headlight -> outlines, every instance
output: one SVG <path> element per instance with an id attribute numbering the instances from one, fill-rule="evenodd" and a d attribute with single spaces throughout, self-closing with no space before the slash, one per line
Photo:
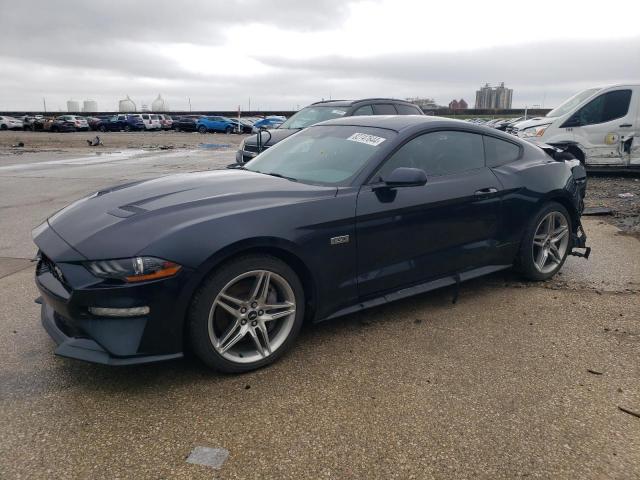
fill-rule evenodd
<path id="1" fill-rule="evenodd" d="M 182 267 L 176 263 L 153 257 L 136 257 L 134 258 L 96 261 L 84 263 L 91 273 L 98 277 L 121 280 L 130 283 L 152 280 L 170 277 L 178 273 Z"/>
<path id="2" fill-rule="evenodd" d="M 550 125 L 549 123 L 544 125 L 540 125 L 524 129 L 518 133 L 524 138 L 531 137 L 541 137 Z"/>

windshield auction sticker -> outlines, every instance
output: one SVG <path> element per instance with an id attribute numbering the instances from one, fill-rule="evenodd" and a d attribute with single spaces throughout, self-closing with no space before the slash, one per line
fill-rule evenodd
<path id="1" fill-rule="evenodd" d="M 363 133 L 355 133 L 346 139 L 348 140 L 357 142 L 362 143 L 373 146 L 377 146 L 386 140 L 385 138 Z"/>
<path id="2" fill-rule="evenodd" d="M 343 115 L 347 112 L 346 111 L 340 110 L 332 110 L 332 113 L 338 115 L 342 116 Z"/>

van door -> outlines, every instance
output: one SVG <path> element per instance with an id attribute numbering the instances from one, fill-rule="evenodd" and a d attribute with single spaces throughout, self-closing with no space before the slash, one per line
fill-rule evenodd
<path id="1" fill-rule="evenodd" d="M 571 128 L 574 140 L 585 154 L 585 164 L 590 165 L 617 166 L 629 166 L 629 154 L 625 152 L 629 140 L 635 136 L 637 125 L 637 117 L 638 91 L 630 88 L 620 88 L 607 91 L 597 96 L 571 116 L 560 128 Z"/>

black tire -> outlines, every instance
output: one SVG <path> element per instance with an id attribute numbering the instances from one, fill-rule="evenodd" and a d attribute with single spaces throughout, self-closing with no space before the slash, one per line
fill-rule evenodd
<path id="1" fill-rule="evenodd" d="M 98 129 L 101 132 L 106 132 L 107 130 L 106 126 L 104 125 L 100 125 Z"/>
<path id="2" fill-rule="evenodd" d="M 224 133 L 228 135 L 232 133 L 233 129 L 231 126 L 227 126 L 225 129 Z"/>
<path id="3" fill-rule="evenodd" d="M 55 126 L 52 126 L 51 128 L 51 132 L 57 133 L 58 131 L 59 133 L 59 128 Z"/>
<path id="4" fill-rule="evenodd" d="M 527 226 L 520 247 L 516 263 L 517 270 L 527 279 L 533 281 L 544 281 L 553 277 L 562 267 L 571 249 L 571 237 L 573 230 L 572 218 L 568 211 L 562 204 L 553 201 L 545 204 L 531 220 Z M 554 212 L 564 215 L 569 229 L 568 233 L 569 239 L 568 244 L 559 264 L 551 271 L 544 273 L 539 270 L 535 264 L 533 248 L 534 237 L 537 229 L 540 223 L 548 214 Z"/>
<path id="5" fill-rule="evenodd" d="M 198 127 L 198 132 L 202 134 L 206 134 L 207 133 L 207 129 L 206 127 L 201 125 L 201 126 Z"/>
<path id="6" fill-rule="evenodd" d="M 8 126 L 5 124 L 4 124 L 0 126 L 0 129 L 4 131 L 8 130 Z"/>
<path id="7" fill-rule="evenodd" d="M 229 261 L 212 272 L 195 294 L 191 304 L 188 316 L 188 327 L 190 344 L 195 355 L 209 367 L 220 372 L 231 373 L 242 373 L 260 368 L 272 363 L 282 356 L 293 344 L 303 324 L 305 299 L 303 287 L 296 273 L 284 262 L 277 258 L 268 255 L 252 254 Z M 278 349 L 265 358 L 251 363 L 244 363 L 234 362 L 224 357 L 215 349 L 209 336 L 209 313 L 217 296 L 227 284 L 240 275 L 255 270 L 265 270 L 275 273 L 287 281 L 294 293 L 296 306 L 294 323 L 286 339 Z"/>
<path id="8" fill-rule="evenodd" d="M 132 129 L 130 125 L 125 125 L 124 130 L 126 132 L 131 132 Z"/>

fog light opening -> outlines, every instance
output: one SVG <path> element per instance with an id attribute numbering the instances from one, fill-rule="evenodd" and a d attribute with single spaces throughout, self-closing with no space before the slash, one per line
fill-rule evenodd
<path id="1" fill-rule="evenodd" d="M 95 307 L 89 307 L 89 312 L 94 315 L 98 316 L 107 317 L 131 317 L 148 315 L 151 309 L 147 306 L 141 306 L 143 307 L 123 308 L 117 308 Z"/>

